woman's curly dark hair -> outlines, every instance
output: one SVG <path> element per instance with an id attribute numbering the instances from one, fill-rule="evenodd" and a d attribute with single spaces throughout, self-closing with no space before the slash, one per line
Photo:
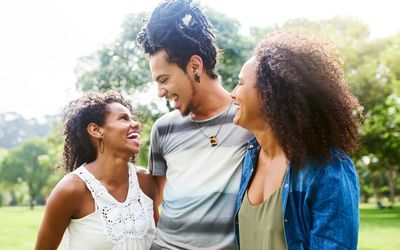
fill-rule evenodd
<path id="1" fill-rule="evenodd" d="M 97 152 L 96 147 L 93 143 L 87 130 L 88 123 L 94 123 L 100 126 L 104 126 L 106 117 L 109 111 L 106 105 L 113 103 L 120 103 L 132 112 L 132 107 L 119 93 L 112 91 L 108 91 L 104 93 L 91 92 L 76 100 L 69 103 L 65 109 L 63 118 L 65 139 L 64 143 L 63 160 L 62 166 L 66 172 L 71 172 L 83 164 L 91 162 L 95 160 L 97 156 Z"/>
<path id="2" fill-rule="evenodd" d="M 351 93 L 344 78 L 343 63 L 334 46 L 328 42 L 323 41 L 314 37 L 294 31 L 281 31 L 272 33 L 266 36 L 257 47 L 254 53 L 257 63 L 257 89 L 263 102 L 263 113 L 277 139 L 282 146 L 286 155 L 294 167 L 302 167 L 307 157 L 311 157 L 315 159 L 324 161 L 330 159 L 330 151 L 333 146 L 352 154 L 357 145 L 360 113 L 361 109 L 357 98 Z"/>
<path id="3" fill-rule="evenodd" d="M 176 63 L 185 73 L 187 64 L 193 55 L 197 55 L 201 57 L 207 74 L 211 79 L 217 79 L 218 75 L 215 70 L 217 59 L 217 47 L 215 43 L 215 37 L 212 31 L 212 26 L 205 16 L 198 7 L 193 4 L 191 0 L 168 0 L 163 2 L 154 9 L 148 21 L 137 36 L 136 41 L 142 48 L 146 54 L 152 55 L 164 48 L 168 55 L 167 62 Z"/>

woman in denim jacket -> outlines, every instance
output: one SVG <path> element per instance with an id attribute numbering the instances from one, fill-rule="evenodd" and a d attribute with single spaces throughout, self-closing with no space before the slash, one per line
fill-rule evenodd
<path id="1" fill-rule="evenodd" d="M 294 32 L 277 32 L 266 36 L 256 49 L 253 57 L 244 64 L 239 76 L 239 82 L 231 95 L 236 106 L 235 123 L 251 131 L 255 135 L 249 142 L 243 165 L 241 183 L 237 201 L 235 223 L 238 246 L 243 249 L 356 249 L 359 225 L 359 188 L 358 177 L 353 163 L 347 153 L 351 153 L 356 148 L 360 109 L 358 101 L 351 93 L 345 82 L 341 61 L 330 45 L 314 38 Z"/>

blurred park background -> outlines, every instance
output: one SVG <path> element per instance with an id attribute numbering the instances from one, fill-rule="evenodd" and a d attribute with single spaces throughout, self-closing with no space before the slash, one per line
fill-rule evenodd
<path id="1" fill-rule="evenodd" d="M 0 89 L 4 97 L 1 106 L 7 106 L 10 101 L 4 101 L 6 95 L 26 107 L 25 111 L 0 108 L 0 249 L 32 249 L 43 212 L 46 198 L 63 173 L 55 168 L 60 160 L 63 144 L 60 102 L 56 92 L 58 81 L 69 82 L 70 88 L 62 87 L 62 105 L 85 92 L 93 90 L 119 90 L 129 97 L 143 126 L 141 151 L 138 164 L 146 168 L 151 125 L 161 115 L 168 110 L 164 102 L 156 97 L 155 83 L 151 80 L 147 60 L 135 43 L 135 38 L 143 24 L 143 20 L 159 1 L 151 1 L 145 6 L 134 8 L 140 5 L 139 1 L 132 1 L 132 9 L 126 10 L 129 15 L 121 17 L 121 23 L 117 23 L 112 37 L 96 42 L 102 45 L 91 48 L 90 52 L 83 52 L 73 63 L 73 68 L 67 68 L 74 74 L 74 78 L 61 79 L 57 74 L 57 63 L 49 61 L 43 65 L 53 65 L 42 75 L 29 75 L 29 65 L 43 67 L 34 57 L 27 63 L 22 62 L 19 71 L 11 81 L 1 77 L 4 67 L 0 72 Z M 228 9 L 204 0 L 199 2 L 214 27 L 218 45 L 222 52 L 218 66 L 223 85 L 229 90 L 233 89 L 242 64 L 249 58 L 254 47 L 266 33 L 279 29 L 297 28 L 334 42 L 345 60 L 344 67 L 347 81 L 363 106 L 366 117 L 363 123 L 359 150 L 352 157 L 359 175 L 361 192 L 360 207 L 361 213 L 359 249 L 400 249 L 400 136 L 400 22 L 386 23 L 396 28 L 383 33 L 371 30 L 372 24 L 351 15 L 345 1 L 339 1 L 339 6 L 327 5 L 318 7 L 343 9 L 345 15 L 335 15 L 327 17 L 315 15 L 311 18 L 301 8 L 314 8 L 306 3 L 315 1 L 304 1 L 304 6 L 287 4 L 288 11 L 298 8 L 300 14 L 284 20 L 262 22 L 259 16 L 255 24 L 244 20 L 252 15 L 251 10 L 244 19 L 239 19 L 240 11 L 232 15 Z M 33 78 L 55 76 L 50 86 L 40 92 L 34 92 L 35 84 L 24 81 L 20 87 L 15 81 L 18 74 Z M 41 33 L 35 34 L 22 26 L 12 32 L 22 32 L 23 41 L 14 41 L 21 47 L 26 46 L 30 50 L 36 50 L 36 46 L 30 46 L 30 39 L 40 39 Z M 395 14 L 400 17 L 399 6 L 392 1 L 379 1 L 375 11 L 385 11 L 380 18 Z M 287 8 L 275 9 L 266 3 L 258 5 L 251 0 L 254 9 L 264 8 L 265 16 L 276 17 Z M 28 106 L 45 105 L 36 109 L 38 116 L 29 116 Z M 52 48 L 52 53 L 66 53 L 65 44 L 58 49 Z M 0 56 L 0 65 L 5 65 L 5 61 L 9 59 L 15 63 L 15 58 Z M 365 2 L 356 0 L 360 5 L 351 4 L 351 8 L 363 8 Z M 38 16 L 40 11 L 27 1 L 19 1 L 31 6 Z M 73 44 L 79 43 L 80 37 L 66 39 Z M 74 9 L 68 9 L 68 18 L 73 19 Z M 58 31 L 49 31 L 49 35 L 62 33 L 62 25 Z M 243 10 L 249 12 L 247 1 L 239 1 L 246 6 Z M 0 46 L 0 51 L 10 50 L 7 46 Z M 86 11 L 84 17 L 90 19 L 91 13 Z M 94 6 L 88 6 L 96 10 L 96 2 L 90 1 Z M 52 108 L 52 113 L 39 113 Z M 95 33 L 103 31 L 96 25 Z M 5 14 L 4 8 L 0 8 L 0 14 Z M 110 7 L 110 17 L 115 9 Z M 44 102 L 48 99 L 55 102 Z"/>

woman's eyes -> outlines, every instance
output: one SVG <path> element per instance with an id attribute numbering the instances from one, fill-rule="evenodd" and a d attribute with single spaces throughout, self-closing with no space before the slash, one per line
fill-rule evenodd
<path id="1" fill-rule="evenodd" d="M 130 121 L 131 119 L 131 118 L 127 116 L 123 116 L 119 119 L 121 119 L 125 121 Z"/>

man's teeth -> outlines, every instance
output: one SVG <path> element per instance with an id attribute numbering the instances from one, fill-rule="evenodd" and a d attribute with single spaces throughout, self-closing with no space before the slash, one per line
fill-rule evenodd
<path id="1" fill-rule="evenodd" d="M 172 102 L 176 102 L 178 100 L 178 96 L 174 95 L 170 98 L 169 97 L 169 101 Z"/>
<path id="2" fill-rule="evenodd" d="M 178 96 L 174 95 L 170 98 L 169 97 L 169 102 L 171 107 L 175 107 L 176 103 L 178 99 Z"/>

